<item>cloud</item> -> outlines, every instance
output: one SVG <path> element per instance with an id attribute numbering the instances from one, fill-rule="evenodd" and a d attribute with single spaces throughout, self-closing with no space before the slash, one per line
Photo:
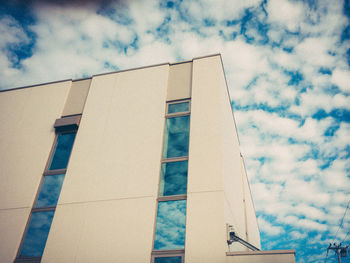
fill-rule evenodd
<path id="1" fill-rule="evenodd" d="M 268 15 L 268 22 L 273 23 L 284 26 L 288 30 L 294 32 L 298 31 L 300 24 L 301 20 L 303 19 L 305 7 L 304 7 L 302 2 L 293 2 L 286 0 L 269 0 L 266 8 Z"/>
<path id="2" fill-rule="evenodd" d="M 297 221 L 296 225 L 302 228 L 309 229 L 307 230 L 312 230 L 325 231 L 327 228 L 327 226 L 323 224 L 313 221 L 306 219 L 301 219 Z"/>
<path id="3" fill-rule="evenodd" d="M 333 161 L 331 165 L 326 169 L 324 170 L 322 174 L 321 179 L 325 185 L 326 185 L 330 188 L 338 191 L 342 190 L 346 191 L 348 188 L 350 181 L 348 174 L 350 171 L 350 165 L 347 159 L 338 159 Z"/>
<path id="4" fill-rule="evenodd" d="M 235 41 L 225 43 L 223 49 L 223 56 L 225 65 L 229 67 L 228 76 L 229 82 L 235 83 L 232 86 L 240 88 L 246 86 L 258 75 L 264 74 L 269 67 L 267 58 L 265 52 L 270 53 L 268 49 L 264 47 L 255 48 L 255 47 L 251 45 L 246 43 L 243 39 L 240 38 Z"/>
<path id="5" fill-rule="evenodd" d="M 345 70 L 340 69 L 336 68 L 332 73 L 332 76 L 331 81 L 335 84 L 343 91 L 349 93 L 350 91 L 350 76 L 349 69 Z"/>
<path id="6" fill-rule="evenodd" d="M 305 203 L 314 205 L 319 207 L 323 207 L 325 205 L 329 204 L 330 200 L 330 194 L 322 191 L 321 185 L 313 181 L 309 182 L 292 177 L 286 180 L 285 185 L 280 191 L 277 198 L 270 203 L 284 203 L 289 206 L 289 209 L 293 209 L 290 204 L 298 204 Z M 283 213 L 283 211 L 277 211 L 273 214 L 278 214 Z M 271 187 L 269 191 L 276 188 Z M 265 210 L 269 208 L 264 208 Z"/>
<path id="7" fill-rule="evenodd" d="M 312 71 L 312 66 L 319 66 L 317 67 L 327 66 L 335 63 L 335 57 L 329 53 L 333 50 L 333 46 L 331 44 L 336 42 L 335 39 L 330 38 L 310 37 L 304 40 L 295 47 L 295 51 L 299 58 L 300 58 L 304 61 L 307 60 L 307 64 L 304 65 L 304 70 Z"/>
<path id="8" fill-rule="evenodd" d="M 314 206 L 307 205 L 304 203 L 297 205 L 294 208 L 293 213 L 294 213 L 298 215 L 302 215 L 308 218 L 316 220 L 319 219 L 319 220 L 325 218 L 326 214 L 322 209 L 313 207 Z"/>
<path id="9" fill-rule="evenodd" d="M 306 231 L 311 231 L 315 230 L 319 231 L 323 231 L 327 230 L 327 226 L 326 225 L 312 220 L 306 219 L 300 219 L 299 217 L 295 216 L 288 216 L 284 218 L 283 217 L 284 222 L 288 224 L 295 225 L 293 226 L 298 227 Z"/>
<path id="10" fill-rule="evenodd" d="M 271 236 L 279 235 L 284 233 L 285 232 L 283 228 L 278 226 L 274 226 L 265 220 L 261 217 L 258 217 L 258 222 L 261 229 L 264 232 Z"/>
<path id="11" fill-rule="evenodd" d="M 58 6 L 74 7 L 78 7 L 82 5 L 83 4 L 87 5 L 86 4 L 100 5 L 101 3 L 101 1 L 104 5 L 108 5 L 111 1 L 112 0 L 102 0 L 104 1 L 98 0 L 54 0 L 50 1 L 42 0 L 32 0 L 28 2 L 30 3 L 28 4 L 35 5 L 46 5 L 55 6 L 60 7 Z M 24 1 L 20 0 L 14 0 L 13 3 L 14 4 L 19 4 Z M 119 3 L 127 2 L 125 0 L 117 0 L 118 4 Z"/>
<path id="12" fill-rule="evenodd" d="M 302 233 L 298 231 L 293 231 L 289 233 L 294 239 L 303 239 L 307 237 L 307 234 L 306 233 Z"/>
<path id="13" fill-rule="evenodd" d="M 213 1 L 211 0 L 204 0 L 202 1 L 185 1 L 181 6 L 181 10 L 189 17 L 193 19 L 204 18 L 211 19 L 217 21 L 238 19 L 246 9 L 250 7 L 259 5 L 262 0 L 250 0 L 246 1 L 242 0 L 235 1 L 235 4 L 233 4 L 224 0 Z"/>
<path id="14" fill-rule="evenodd" d="M 1 36 L 0 43 L 0 48 L 3 49 L 12 44 L 28 43 L 29 39 L 27 35 L 23 29 L 20 25 L 15 19 L 10 16 L 5 15 L 1 18 L 0 19 L 0 33 L 2 37 Z"/>
<path id="15" fill-rule="evenodd" d="M 18 22 L 11 16 L 6 15 L 0 18 L 0 36 L 1 34 L 0 43 L 0 67 L 3 75 L 4 75 L 8 78 L 13 78 L 22 72 L 17 68 L 17 64 L 19 60 L 16 50 L 20 49 L 24 45 L 28 44 L 30 40 L 27 34 Z"/>

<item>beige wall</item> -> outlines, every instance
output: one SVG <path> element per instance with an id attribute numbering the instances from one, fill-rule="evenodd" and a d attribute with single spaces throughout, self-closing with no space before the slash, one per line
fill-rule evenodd
<path id="1" fill-rule="evenodd" d="M 30 208 L 20 208 L 16 209 L 12 209 L 0 210 L 0 235 L 1 239 L 0 252 L 0 262 L 4 263 L 8 263 L 12 262 L 16 256 L 17 251 L 20 241 L 22 237 L 26 222 L 28 218 L 30 212 Z"/>
<path id="2" fill-rule="evenodd" d="M 188 201 L 186 239 L 186 262 L 224 262 L 224 254 L 228 249 L 226 241 L 226 223 L 233 225 L 236 232 L 245 239 L 245 230 L 243 196 L 239 147 L 223 71 L 220 56 L 214 56 L 193 60 L 191 120 L 188 183 Z M 210 208 L 205 204 L 213 204 Z"/>
<path id="3" fill-rule="evenodd" d="M 55 134 L 53 126 L 55 120 L 61 116 L 62 110 L 72 81 L 64 81 L 45 85 L 3 92 L 0 93 L 0 177 L 1 184 L 0 195 L 0 237 L 6 237 L 6 242 L 2 242 L 0 249 L 0 262 L 12 262 L 16 253 L 39 185 L 54 139 Z"/>
<path id="4" fill-rule="evenodd" d="M 81 80 L 73 81 L 70 90 L 62 115 L 65 116 L 80 114 L 82 114 L 91 83 L 91 79 L 85 79 Z"/>
<path id="5" fill-rule="evenodd" d="M 229 250 L 226 241 L 226 223 L 233 226 L 236 234 L 243 239 L 246 239 L 246 232 L 245 209 L 243 199 L 244 195 L 239 144 L 226 85 L 220 55 L 193 60 L 191 120 L 188 186 L 188 201 L 186 239 L 186 251 L 185 258 L 186 262 L 225 262 L 224 253 Z M 252 231 L 256 233 L 258 227 L 251 224 Z M 236 246 L 236 248 L 248 250 L 241 246 Z M 255 209 L 249 205 L 248 210 Z M 260 243 L 255 245 L 260 246 Z"/>
<path id="6" fill-rule="evenodd" d="M 243 157 L 241 157 L 241 166 L 242 170 L 243 188 L 244 194 L 246 217 L 246 225 L 247 241 L 255 246 L 259 248 L 261 248 L 260 237 L 260 233 L 256 216 L 254 206 L 250 189 L 247 174 L 246 176 L 244 161 L 243 162 Z"/>
<path id="7" fill-rule="evenodd" d="M 186 245 L 185 262 L 223 262 L 226 249 L 226 239 L 224 225 L 224 200 L 222 170 L 222 148 L 221 143 L 222 137 L 220 119 L 221 110 L 216 104 L 222 100 L 215 89 L 217 87 L 213 80 L 215 77 L 211 72 L 211 66 L 212 59 L 193 60 L 192 90 L 190 135 L 189 156 L 188 179 L 187 213 L 186 224 Z"/>
<path id="8" fill-rule="evenodd" d="M 58 206 L 43 257 L 42 262 L 73 262 L 77 263 L 102 262 L 127 262 L 131 263 L 138 262 L 150 263 L 151 248 L 153 233 L 154 213 L 155 209 L 155 197 L 145 197 L 143 198 L 133 198 L 114 200 L 95 202 L 86 202 L 77 204 L 63 205 Z"/>
<path id="9" fill-rule="evenodd" d="M 108 262 L 112 261 L 125 262 L 150 262 L 160 166 L 166 96 L 166 89 L 168 81 L 169 64 L 164 65 L 94 77 L 92 81 L 64 183 L 42 262 L 57 262 L 57 258 L 62 262 L 67 262 L 68 255 L 73 256 L 76 262 Z M 72 239 L 62 236 L 69 228 L 73 230 Z M 71 213 L 75 207 L 79 210 Z M 64 250 L 67 255 L 61 255 Z M 59 251 L 56 246 L 60 247 Z"/>
<path id="10" fill-rule="evenodd" d="M 191 96 L 191 89 L 192 67 L 192 62 L 184 62 L 186 63 L 182 63 L 170 65 L 169 74 L 168 88 L 167 93 L 167 99 L 168 101 L 172 100 L 176 100 L 186 98 L 190 98 Z"/>
<path id="11" fill-rule="evenodd" d="M 185 263 L 208 262 L 225 262 L 225 253 L 227 245 L 226 240 L 226 233 L 225 228 L 221 227 L 224 220 L 223 208 L 224 209 L 223 199 L 224 199 L 222 191 L 210 191 L 206 192 L 188 193 L 187 204 L 186 232 L 185 249 Z"/>
<path id="12" fill-rule="evenodd" d="M 243 193 L 243 185 L 241 169 L 240 148 L 235 125 L 233 117 L 230 98 L 229 98 L 220 57 L 217 57 L 216 62 L 216 67 L 213 67 L 220 79 L 217 80 L 222 88 L 220 89 L 222 102 L 220 105 L 222 109 L 221 118 L 223 137 L 222 143 L 224 152 L 222 160 L 223 166 L 223 181 L 225 196 L 228 206 L 227 205 L 228 210 L 224 210 L 226 214 L 232 214 L 233 219 L 225 222 L 233 226 L 236 234 L 243 239 L 246 239 L 246 225 L 244 213 Z"/>

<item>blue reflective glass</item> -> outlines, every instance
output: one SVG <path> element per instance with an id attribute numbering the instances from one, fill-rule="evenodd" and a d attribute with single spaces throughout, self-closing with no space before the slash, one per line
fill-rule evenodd
<path id="1" fill-rule="evenodd" d="M 166 119 L 164 139 L 163 152 L 163 158 L 167 158 L 178 157 L 188 156 L 189 142 L 189 137 L 190 115 L 185 116 L 170 118 Z"/>
<path id="2" fill-rule="evenodd" d="M 157 263 L 181 263 L 182 261 L 181 256 L 176 256 L 178 257 L 159 257 L 154 259 L 154 262 Z"/>
<path id="3" fill-rule="evenodd" d="M 74 141 L 76 133 L 66 133 L 64 134 L 59 134 L 58 137 L 56 144 L 55 150 L 50 164 L 49 170 L 62 169 L 66 168 L 67 166 L 70 155 Z"/>
<path id="4" fill-rule="evenodd" d="M 187 175 L 188 161 L 179 161 L 177 162 L 173 162 L 163 163 L 161 169 L 161 175 L 159 191 L 160 196 L 178 195 L 187 194 Z"/>
<path id="5" fill-rule="evenodd" d="M 41 212 L 33 212 L 30 220 L 28 228 L 23 241 L 19 256 L 22 257 L 38 257 L 42 256 L 50 228 L 54 214 L 54 211 L 45 211 Z"/>
<path id="6" fill-rule="evenodd" d="M 183 103 L 169 104 L 168 105 L 168 114 L 175 113 L 184 112 L 188 112 L 189 110 L 189 102 L 181 102 Z"/>
<path id="7" fill-rule="evenodd" d="M 180 249 L 184 249 L 185 240 L 186 206 L 186 200 L 177 200 L 175 201 L 164 201 L 158 203 L 158 208 L 156 224 L 156 229 L 154 245 L 154 250 Z"/>
<path id="8" fill-rule="evenodd" d="M 60 174 L 58 175 L 54 175 L 44 176 L 43 179 L 38 198 L 35 204 L 35 208 L 41 207 L 56 206 L 59 197 L 65 174 Z"/>

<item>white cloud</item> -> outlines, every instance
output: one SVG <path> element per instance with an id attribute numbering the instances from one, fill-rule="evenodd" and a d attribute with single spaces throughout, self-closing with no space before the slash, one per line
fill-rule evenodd
<path id="1" fill-rule="evenodd" d="M 261 217 L 258 217 L 258 221 L 259 227 L 261 230 L 271 236 L 279 235 L 284 233 L 285 232 L 283 228 L 279 226 L 275 226 L 271 224 L 265 220 Z"/>
<path id="2" fill-rule="evenodd" d="M 27 35 L 19 24 L 13 17 L 9 16 L 3 16 L 0 20 L 0 36 L 1 34 L 0 43 L 0 48 L 3 49 L 9 44 L 15 44 L 28 43 L 29 39 Z"/>
<path id="3" fill-rule="evenodd" d="M 320 220 L 324 219 L 326 215 L 324 211 L 318 208 L 302 203 L 295 206 L 291 212 L 296 214 L 298 215 L 302 215 L 310 219 L 316 220 Z"/>
<path id="4" fill-rule="evenodd" d="M 267 69 L 269 69 L 268 61 L 266 56 L 266 52 L 269 53 L 269 49 L 265 47 L 255 47 L 246 43 L 243 39 L 240 38 L 235 41 L 231 42 L 224 42 L 223 47 L 222 54 L 225 67 L 228 72 L 228 81 L 230 88 L 235 87 L 234 90 L 242 88 L 249 84 L 249 82 L 253 80 L 254 77 L 265 73 Z M 232 96 L 235 97 L 234 92 L 231 92 Z"/>
<path id="5" fill-rule="evenodd" d="M 286 70 L 290 70 L 294 71 L 300 69 L 300 58 L 293 52 L 294 53 L 289 53 L 277 48 L 275 48 L 274 51 L 274 55 L 270 57 L 270 60 L 272 60 L 272 63 L 276 63 L 278 65 L 286 69 Z M 293 43 L 293 46 L 298 43 L 298 41 L 294 41 L 297 43 Z"/>
<path id="6" fill-rule="evenodd" d="M 186 12 L 191 19 L 196 19 L 200 18 L 207 19 L 212 19 L 217 21 L 224 20 L 229 20 L 238 19 L 242 14 L 245 9 L 251 7 L 259 5 L 262 0 L 239 0 L 234 3 L 228 1 L 222 0 L 203 0 L 201 1 L 185 1 L 181 6 L 184 12 Z"/>
<path id="7" fill-rule="evenodd" d="M 24 45 L 29 43 L 29 38 L 23 29 L 19 24 L 13 17 L 4 15 L 6 16 L 0 17 L 0 70 L 0 74 L 7 77 L 2 78 L 2 82 L 7 82 L 7 79 L 16 79 L 17 76 L 21 74 L 21 71 L 14 67 L 13 68 L 13 64 L 18 62 L 18 58 L 14 52 L 11 52 L 9 48 L 11 46 L 15 46 Z"/>
<path id="8" fill-rule="evenodd" d="M 318 222 L 312 220 L 306 219 L 300 219 L 299 217 L 293 216 L 286 216 L 288 217 L 284 218 L 284 222 L 288 223 L 305 230 L 310 231 L 314 230 L 321 231 L 323 231 L 322 232 L 327 230 L 327 226 Z"/>
<path id="9" fill-rule="evenodd" d="M 295 239 L 303 239 L 307 237 L 307 234 L 305 233 L 306 232 L 302 233 L 298 231 L 293 231 L 288 234 L 290 235 Z"/>
<path id="10" fill-rule="evenodd" d="M 303 228 L 311 230 L 325 231 L 327 228 L 328 227 L 324 224 L 323 224 L 313 221 L 306 219 L 302 219 L 298 221 L 297 225 Z"/>
<path id="11" fill-rule="evenodd" d="M 300 29 L 304 34 L 309 35 L 319 36 L 321 35 L 326 36 L 337 35 L 339 36 L 344 28 L 348 23 L 347 18 L 343 14 L 343 1 L 338 1 L 332 2 L 332 5 L 330 5 L 328 0 L 324 0 L 317 1 L 317 5 L 313 5 L 312 8 L 306 9 L 307 15 L 305 21 L 304 20 Z"/>
<path id="12" fill-rule="evenodd" d="M 331 140 L 326 141 L 323 143 L 318 145 L 319 149 L 323 154 L 326 157 L 332 156 L 330 157 L 338 156 L 338 158 L 345 158 L 348 154 L 347 146 L 348 148 L 350 144 L 350 137 L 348 136 L 350 133 L 350 124 L 345 122 L 341 122 L 339 128 L 331 138 Z"/>
<path id="13" fill-rule="evenodd" d="M 345 92 L 350 92 L 350 74 L 349 70 L 342 70 L 337 68 L 337 69 L 334 70 L 332 74 L 332 82 L 338 86 L 339 88 Z M 349 103 L 348 104 L 349 106 Z"/>
<path id="14" fill-rule="evenodd" d="M 322 109 L 328 113 L 333 110 L 341 108 L 350 109 L 349 102 L 348 104 L 349 96 L 339 93 L 333 96 L 330 94 L 316 88 L 307 91 L 299 96 L 300 104 L 298 105 L 292 105 L 288 110 L 292 112 L 302 116 L 303 117 L 311 116 L 318 111 Z"/>
<path id="15" fill-rule="evenodd" d="M 147 31 L 152 31 L 159 26 L 164 21 L 165 13 L 161 11 L 158 7 L 158 1 L 130 1 L 128 8 L 130 18 L 133 20 L 133 27 L 138 35 L 142 36 Z M 121 8 L 117 4 L 116 9 Z"/>
<path id="16" fill-rule="evenodd" d="M 324 184 L 328 187 L 338 191 L 343 190 L 347 190 L 350 188 L 348 188 L 350 184 L 350 179 L 348 175 L 348 172 L 350 172 L 350 164 L 347 159 L 338 159 L 333 161 L 331 165 L 328 168 L 323 171 L 320 177 Z"/>
<path id="17" fill-rule="evenodd" d="M 286 27 L 290 31 L 294 32 L 298 30 L 300 23 L 304 17 L 304 11 L 305 7 L 303 6 L 302 2 L 293 2 L 286 0 L 269 0 L 266 9 L 268 13 L 268 18 L 269 22 L 273 23 L 277 23 Z"/>
<path id="18" fill-rule="evenodd" d="M 307 59 L 307 65 L 322 67 L 326 67 L 330 65 L 335 63 L 336 58 L 328 53 L 334 49 L 333 45 L 335 44 L 336 40 L 335 38 L 328 38 L 316 37 L 312 38 L 307 38 L 295 47 L 295 51 L 299 58 L 303 59 L 305 62 Z M 304 71 L 306 68 L 304 66 Z"/>
<path id="19" fill-rule="evenodd" d="M 240 123 L 240 127 L 244 128 L 247 125 L 254 123 L 262 133 L 269 133 L 270 135 L 292 136 L 295 131 L 299 126 L 299 122 L 293 119 L 281 117 L 276 113 L 271 113 L 261 110 L 253 110 L 248 112 L 237 112 L 236 117 L 238 123 Z"/>
<path id="20" fill-rule="evenodd" d="M 308 182 L 300 179 L 294 178 L 290 178 L 286 183 L 285 188 L 283 192 L 283 200 L 292 200 L 297 203 L 302 202 L 316 205 L 317 206 L 322 207 L 330 203 L 330 197 L 329 193 L 325 192 L 320 185 L 316 182 L 312 181 Z"/>

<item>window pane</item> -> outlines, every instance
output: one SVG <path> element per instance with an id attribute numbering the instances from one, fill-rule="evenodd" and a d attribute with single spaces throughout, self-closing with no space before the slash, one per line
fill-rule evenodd
<path id="1" fill-rule="evenodd" d="M 33 212 L 30 220 L 28 229 L 25 236 L 19 256 L 22 257 L 38 257 L 42 256 L 50 228 L 54 214 L 54 211 L 47 211 L 43 212 Z"/>
<path id="2" fill-rule="evenodd" d="M 44 176 L 42 185 L 41 186 L 38 198 L 35 204 L 36 209 L 37 208 L 39 207 L 56 206 L 60 193 L 65 174 L 58 174 L 60 175 L 56 175 Z"/>
<path id="3" fill-rule="evenodd" d="M 164 201 L 158 203 L 158 208 L 156 226 L 156 231 L 154 245 L 154 250 L 180 249 L 184 249 L 185 238 L 186 204 L 186 200 L 178 200 L 176 201 Z"/>
<path id="4" fill-rule="evenodd" d="M 181 263 L 182 261 L 181 256 L 176 256 L 178 257 L 159 257 L 154 259 L 154 263 Z"/>
<path id="5" fill-rule="evenodd" d="M 189 110 L 189 102 L 181 102 L 183 103 L 169 104 L 168 105 L 168 114 L 173 113 L 184 112 L 188 112 Z"/>
<path id="6" fill-rule="evenodd" d="M 70 155 L 74 141 L 76 133 L 67 133 L 65 134 L 59 134 L 58 137 L 54 153 L 50 165 L 49 170 L 62 169 L 66 168 Z"/>
<path id="7" fill-rule="evenodd" d="M 163 153 L 163 158 L 167 158 L 178 157 L 188 156 L 189 136 L 190 116 L 181 116 L 183 117 L 166 118 L 166 122 Z"/>
<path id="8" fill-rule="evenodd" d="M 173 162 L 163 163 L 161 169 L 161 175 L 159 191 L 159 196 L 177 195 L 186 194 L 187 190 L 187 175 L 188 161 L 181 161 L 177 162 Z"/>

